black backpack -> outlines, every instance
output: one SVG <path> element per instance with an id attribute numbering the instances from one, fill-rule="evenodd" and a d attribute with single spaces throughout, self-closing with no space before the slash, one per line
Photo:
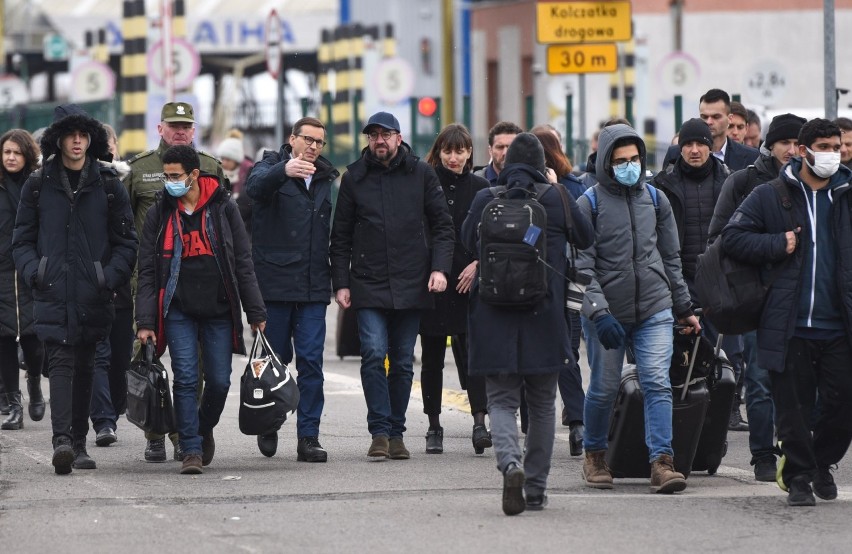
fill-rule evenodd
<path id="1" fill-rule="evenodd" d="M 479 276 L 479 297 L 484 303 L 505 308 L 518 309 L 530 309 L 547 296 L 548 289 L 546 267 L 546 239 L 547 217 L 545 208 L 535 199 L 551 187 L 547 184 L 535 183 L 535 191 L 520 187 L 511 189 L 512 198 L 507 196 L 508 191 L 505 186 L 489 188 L 494 198 L 484 207 L 479 227 L 480 243 Z"/>
<path id="2" fill-rule="evenodd" d="M 767 292 L 785 264 L 774 267 L 765 282 L 761 275 L 763 266 L 742 262 L 729 256 L 722 247 L 722 241 L 720 236 L 698 257 L 695 284 L 699 302 L 705 316 L 719 332 L 728 335 L 736 335 L 756 330 L 759 326 Z M 789 230 L 795 229 L 792 213 L 792 203 L 789 197 L 786 184 L 777 179 L 769 183 L 779 196 L 782 207 L 789 216 Z"/>

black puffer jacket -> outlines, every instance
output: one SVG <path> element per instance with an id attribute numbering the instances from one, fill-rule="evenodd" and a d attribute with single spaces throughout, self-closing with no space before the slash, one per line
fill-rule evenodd
<path id="1" fill-rule="evenodd" d="M 69 344 L 102 340 L 108 336 L 114 316 L 114 292 L 129 280 L 135 262 L 138 243 L 127 193 L 113 170 L 103 168 L 93 157 L 88 157 L 78 190 L 72 193 L 62 182 L 63 171 L 58 156 L 47 160 L 43 168 L 33 173 L 25 183 L 17 216 L 12 248 L 17 269 L 26 282 L 33 286 L 35 330 L 41 340 Z M 108 200 L 104 179 L 112 179 L 113 200 Z M 33 193 L 34 188 L 39 190 L 38 200 Z"/>
<path id="2" fill-rule="evenodd" d="M 442 271 L 449 278 L 452 265 L 454 242 L 453 226 L 439 181 L 432 167 L 410 153 L 409 146 L 402 142 L 397 154 L 388 167 L 375 160 L 366 147 L 362 153 L 362 158 L 349 165 L 343 177 L 335 211 L 331 239 L 332 282 L 334 290 L 350 288 L 352 308 L 427 309 L 435 305 L 427 287 L 431 272 Z"/>
<path id="3" fill-rule="evenodd" d="M 711 174 L 712 190 L 709 195 L 704 191 L 686 190 L 685 187 L 697 187 L 708 179 L 695 180 L 687 175 L 682 168 L 682 157 L 654 177 L 653 184 L 668 197 L 677 226 L 682 263 L 683 275 L 690 279 L 694 277 L 696 257 L 706 249 L 709 225 L 713 215 L 715 206 L 721 192 L 723 184 L 730 173 L 727 167 L 711 154 L 708 161 L 712 166 Z M 706 201 L 701 200 L 706 197 Z"/>
<path id="4" fill-rule="evenodd" d="M 32 290 L 16 271 L 12 254 L 12 240 L 17 210 L 20 199 L 22 187 L 28 175 L 24 170 L 16 174 L 8 174 L 2 168 L 0 178 L 0 337 L 15 337 L 34 334 Z"/>

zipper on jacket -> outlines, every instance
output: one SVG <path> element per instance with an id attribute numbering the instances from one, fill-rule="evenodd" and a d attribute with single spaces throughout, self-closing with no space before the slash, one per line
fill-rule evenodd
<path id="1" fill-rule="evenodd" d="M 813 199 L 813 204 L 808 202 L 807 193 L 803 188 L 802 190 L 806 197 L 806 206 L 811 225 L 812 257 L 811 276 L 810 291 L 809 306 L 807 318 L 807 326 L 811 328 L 815 299 L 815 288 L 816 278 L 817 256 L 817 191 L 811 191 L 811 195 Z"/>
<path id="2" fill-rule="evenodd" d="M 15 297 L 16 319 L 16 343 L 20 343 L 21 332 L 20 315 L 19 296 L 17 276 L 18 276 L 16 269 L 13 276 L 14 282 Z"/>
<path id="3" fill-rule="evenodd" d="M 632 261 L 635 286 L 635 300 L 634 304 L 635 308 L 635 322 L 640 323 L 640 282 L 637 267 L 637 258 L 638 254 L 637 249 L 637 237 L 635 216 L 630 191 L 627 191 L 626 196 L 627 197 L 628 211 L 630 216 L 632 240 L 633 252 Z"/>

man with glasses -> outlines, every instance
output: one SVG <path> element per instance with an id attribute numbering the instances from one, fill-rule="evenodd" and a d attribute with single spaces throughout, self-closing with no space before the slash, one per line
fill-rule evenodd
<path id="1" fill-rule="evenodd" d="M 331 279 L 329 259 L 329 239 L 331 220 L 331 189 L 339 174 L 332 164 L 320 154 L 326 143 L 325 126 L 317 118 L 305 117 L 296 122 L 288 141 L 278 152 L 265 151 L 262 160 L 255 165 L 246 182 L 246 194 L 254 201 L 252 223 L 252 256 L 262 295 L 268 314 L 267 338 L 284 363 L 290 364 L 295 354 L 300 399 L 297 411 L 297 460 L 307 462 L 327 462 L 327 453 L 318 440 L 320 420 L 324 404 L 323 383 L 323 351 L 326 333 L 325 314 L 331 297 Z M 277 451 L 277 431 L 257 437 L 260 452 L 271 458 Z"/>
<path id="2" fill-rule="evenodd" d="M 162 154 L 172 145 L 192 145 L 194 140 L 195 125 L 193 105 L 185 102 L 171 102 L 165 104 L 161 111 L 161 121 L 157 128 L 161 138 L 157 148 L 143 152 L 129 160 L 130 172 L 124 179 L 130 198 L 137 234 L 141 236 L 147 210 L 154 204 L 156 194 L 164 190 Z M 147 441 L 144 457 L 146 462 L 166 462 L 166 456 L 164 436 L 145 432 Z M 219 160 L 202 151 L 198 151 L 201 162 L 200 172 L 214 175 L 229 188 Z M 171 433 L 170 438 L 175 448 L 174 459 L 179 460 L 181 456 L 179 451 L 177 433 Z M 136 296 L 136 279 L 135 274 L 131 284 L 133 300 Z M 199 379 L 199 388 L 204 381 Z M 104 355 L 109 356 L 108 350 Z"/>
<path id="3" fill-rule="evenodd" d="M 367 419 L 372 442 L 367 455 L 375 458 L 407 459 L 411 456 L 403 441 L 407 407 L 413 379 L 413 351 L 419 328 L 420 310 L 433 308 L 434 301 L 430 294 L 444 292 L 452 263 L 454 240 L 453 224 L 438 178 L 431 166 L 410 153 L 410 147 L 403 141 L 398 120 L 391 113 L 379 112 L 370 117 L 363 131 L 369 142 L 359 159 L 348 166 L 341 183 L 331 236 L 332 283 L 340 309 L 356 308 L 361 346 L 361 379 L 368 410 Z M 386 354 L 390 362 L 387 374 L 384 365 Z"/>

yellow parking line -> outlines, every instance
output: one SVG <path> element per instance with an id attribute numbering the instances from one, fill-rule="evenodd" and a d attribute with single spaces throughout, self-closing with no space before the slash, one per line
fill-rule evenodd
<path id="1" fill-rule="evenodd" d="M 468 398 L 466 392 L 457 390 L 444 388 L 442 391 L 442 407 L 451 408 L 470 415 L 471 410 Z M 419 397 L 422 389 L 420 381 L 414 380 L 412 387 L 412 394 L 416 393 Z"/>

